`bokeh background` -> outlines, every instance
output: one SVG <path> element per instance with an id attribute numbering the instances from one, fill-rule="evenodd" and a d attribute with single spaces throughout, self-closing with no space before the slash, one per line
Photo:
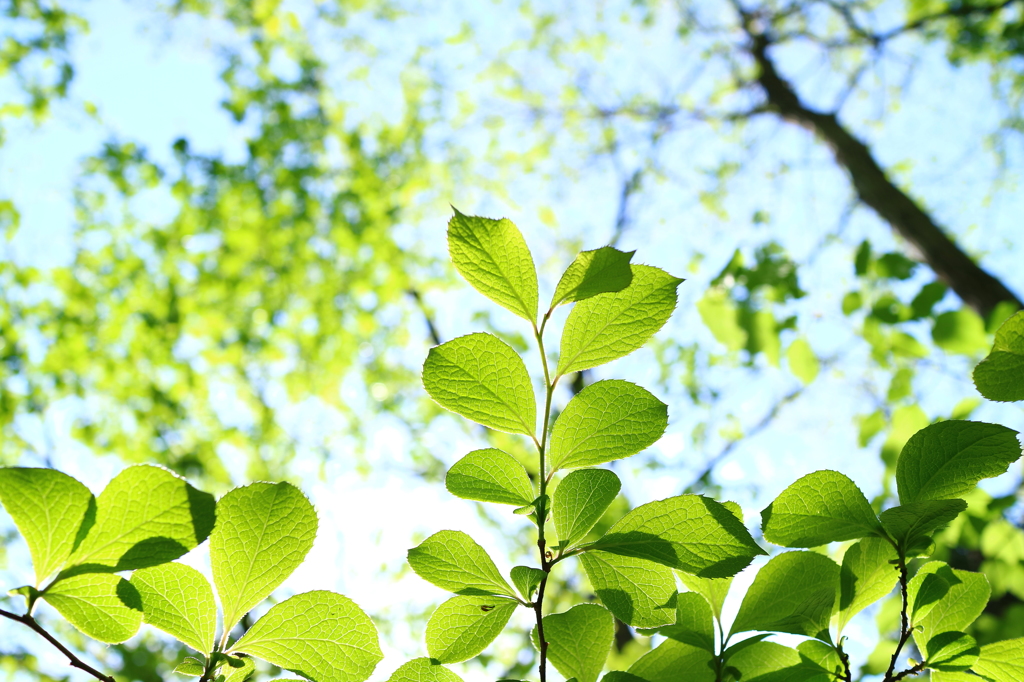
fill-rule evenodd
<path id="1" fill-rule="evenodd" d="M 990 348 L 992 333 L 1024 297 L 1024 2 L 1017 0 L 560 1 L 186 0 L 167 2 L 0 0 L 0 464 L 61 468 L 98 492 L 124 465 L 161 463 L 215 494 L 254 480 L 291 480 L 309 493 L 322 519 L 314 552 L 273 599 L 316 587 L 344 592 L 375 617 L 387 656 L 371 679 L 384 680 L 405 660 L 422 655 L 425 620 L 445 595 L 410 572 L 404 552 L 437 529 L 464 529 L 488 549 L 502 570 L 531 559 L 529 521 L 448 495 L 443 474 L 461 455 L 489 443 L 533 464 L 526 442 L 471 426 L 428 401 L 417 377 L 428 347 L 480 328 L 504 335 L 539 373 L 539 358 L 521 321 L 470 290 L 447 263 L 445 228 L 453 204 L 467 214 L 510 218 L 523 230 L 539 268 L 543 299 L 577 250 L 611 244 L 685 279 L 676 314 L 648 348 L 561 385 L 556 403 L 598 378 L 626 378 L 651 388 L 670 408 L 669 432 L 645 454 L 612 465 L 625 484 L 605 524 L 633 505 L 687 491 L 738 501 L 753 528 L 763 507 L 797 476 L 826 467 L 849 474 L 879 508 L 891 503 L 894 458 L 912 432 L 938 419 L 971 417 L 1024 429 L 1021 408 L 983 402 L 970 383 L 970 369 Z M 1016 465 L 972 500 L 970 511 L 942 535 L 935 556 L 988 574 L 995 599 L 972 632 L 980 642 L 1024 635 L 1024 540 L 1020 466 Z M 89 660 L 127 680 L 166 680 L 184 650 L 151 628 L 118 647 L 92 644 L 42 606 L 40 619 Z M 0 672 L 15 680 L 86 679 L 32 633 L 0 622 Z M 482 657 L 454 667 L 468 681 L 524 676 L 534 662 L 525 614 Z M 878 667 L 874 647 L 896 627 L 893 609 L 882 604 L 855 620 L 847 649 L 868 676 Z M 4 513 L 0 587 L 29 583 L 28 552 Z M 650 647 L 650 640 L 622 625 L 608 668 L 622 669 Z M 593 598 L 583 573 L 566 561 L 564 595 L 553 608 Z M 202 546 L 187 561 L 207 565 Z"/>

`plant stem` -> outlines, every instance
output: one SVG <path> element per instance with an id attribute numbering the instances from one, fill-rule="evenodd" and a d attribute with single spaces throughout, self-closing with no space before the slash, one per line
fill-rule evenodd
<path id="1" fill-rule="evenodd" d="M 538 546 L 542 570 L 547 574 L 555 562 L 548 558 L 544 528 L 548 511 L 548 505 L 546 501 L 546 492 L 548 481 L 545 459 L 552 398 L 557 379 L 551 380 L 543 339 L 543 332 L 553 310 L 549 309 L 543 318 L 539 329 L 534 324 L 534 330 L 543 366 L 546 394 L 542 429 L 539 441 L 535 436 L 534 441 L 538 449 L 539 457 L 539 507 L 535 510 L 538 529 Z M 540 682 L 546 682 L 547 646 L 543 629 L 543 602 L 547 580 L 546 574 L 538 588 L 537 596 L 533 603 L 537 625 L 538 643 L 540 654 L 539 670 Z"/>
<path id="2" fill-rule="evenodd" d="M 27 626 L 45 639 L 68 658 L 71 666 L 82 670 L 103 682 L 115 682 L 113 677 L 105 675 L 81 660 L 49 633 L 28 613 L 19 615 L 0 609 L 0 616 L 13 620 Z"/>
<path id="3" fill-rule="evenodd" d="M 894 677 L 893 678 L 893 682 L 898 682 L 907 676 L 912 675 L 916 675 L 924 669 L 925 662 L 921 662 L 910 668 L 901 672 Z"/>
<path id="4" fill-rule="evenodd" d="M 843 666 L 843 670 L 842 675 L 837 678 L 843 682 L 852 682 L 852 672 L 850 666 L 850 661 L 849 656 L 843 649 L 841 637 L 839 642 L 836 646 L 836 651 L 840 659 Z"/>
<path id="5" fill-rule="evenodd" d="M 908 615 L 908 574 L 905 557 L 900 551 L 898 560 L 899 580 L 902 598 L 901 621 L 901 632 L 899 641 L 892 655 L 890 663 L 885 675 L 883 682 L 895 682 L 910 673 L 909 669 L 894 677 L 894 673 L 898 658 L 911 633 Z"/>

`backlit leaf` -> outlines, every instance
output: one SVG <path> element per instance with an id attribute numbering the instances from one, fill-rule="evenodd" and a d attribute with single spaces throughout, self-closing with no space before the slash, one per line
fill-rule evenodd
<path id="1" fill-rule="evenodd" d="M 926 427 L 912 436 L 903 449 L 897 462 L 896 479 L 901 504 L 925 500 L 948 499 L 961 496 L 973 488 L 982 479 L 999 475 L 1005 472 L 1009 465 L 1021 456 L 1021 447 L 1016 437 L 1017 432 L 1004 426 L 970 421 L 944 421 Z"/>
<path id="2" fill-rule="evenodd" d="M 289 483 L 272 483 L 258 482 L 229 491 L 218 503 L 216 525 L 211 535 L 210 553 L 213 576 L 222 608 L 225 628 L 229 630 L 254 606 L 263 600 L 301 564 L 314 542 L 318 524 L 315 510 L 303 493 Z"/>
<path id="3" fill-rule="evenodd" d="M 701 595 L 693 592 L 679 593 L 676 598 L 676 619 L 674 624 L 659 628 L 655 632 L 671 639 L 704 649 L 710 652 L 715 653 L 715 634 L 713 617 L 710 605 Z"/>
<path id="4" fill-rule="evenodd" d="M 205 665 L 203 661 L 194 657 L 185 657 L 173 671 L 174 673 L 188 676 L 201 677 L 205 671 Z"/>
<path id="5" fill-rule="evenodd" d="M 759 570 L 744 598 L 732 627 L 731 633 L 751 631 L 785 632 L 819 638 L 828 637 L 828 626 L 837 594 L 840 568 L 831 559 L 818 553 L 797 551 L 777 555 Z"/>
<path id="6" fill-rule="evenodd" d="M 502 595 L 515 598 L 515 593 L 502 576 L 485 550 L 466 534 L 459 531 L 443 530 L 431 536 L 418 546 L 408 551 L 408 563 L 420 577 L 441 588 L 461 595 Z"/>
<path id="7" fill-rule="evenodd" d="M 927 643 L 935 635 L 951 631 L 964 631 L 978 618 L 987 603 L 991 593 L 988 581 L 983 574 L 951 568 L 943 562 L 933 561 L 922 566 L 908 584 L 908 594 L 915 642 L 922 651 L 927 651 Z"/>
<path id="8" fill-rule="evenodd" d="M 838 472 L 825 470 L 803 476 L 784 490 L 762 513 L 764 537 L 770 542 L 787 547 L 812 547 L 834 542 L 854 539 L 867 536 L 879 530 L 880 524 L 863 493 L 848 477 Z"/>
<path id="9" fill-rule="evenodd" d="M 525 467 L 505 452 L 492 448 L 488 448 L 471 452 L 454 464 L 448 472 L 445 481 L 447 489 L 456 496 L 465 499 L 521 506 L 529 504 L 535 499 L 536 495 L 528 476 Z"/>
<path id="10" fill-rule="evenodd" d="M 551 308 L 566 303 L 583 300 L 601 293 L 617 292 L 627 287 L 632 282 L 632 272 L 629 262 L 635 252 L 623 252 L 611 247 L 604 247 L 579 253 L 560 279 L 552 299 Z"/>
<path id="11" fill-rule="evenodd" d="M 86 573 L 65 578 L 56 582 L 43 595 L 43 599 L 53 606 L 63 617 L 83 633 L 94 639 L 108 643 L 120 643 L 135 635 L 143 620 L 142 605 L 138 592 L 127 580 L 111 573 Z"/>
<path id="12" fill-rule="evenodd" d="M 818 359 L 810 345 L 804 338 L 797 338 L 790 344 L 786 352 L 786 356 L 791 372 L 805 385 L 810 384 L 817 377 L 820 367 Z"/>
<path id="13" fill-rule="evenodd" d="M 716 618 L 721 618 L 722 608 L 732 582 L 732 578 L 704 578 L 683 572 L 678 572 L 678 576 L 688 589 L 702 596 L 709 604 Z"/>
<path id="14" fill-rule="evenodd" d="M 563 613 L 545 616 L 543 620 L 544 637 L 548 644 L 547 654 L 550 661 L 566 679 L 574 677 L 580 682 L 596 682 L 611 648 L 614 634 L 614 619 L 611 613 L 601 606 L 593 604 L 579 604 Z M 533 632 L 534 644 L 539 645 L 536 627 Z"/>
<path id="15" fill-rule="evenodd" d="M 879 517 L 885 531 L 905 552 L 911 548 L 916 546 L 924 539 L 953 520 L 968 506 L 962 498 L 952 500 L 926 500 L 902 505 L 883 511 Z"/>
<path id="16" fill-rule="evenodd" d="M 609 529 L 608 533 L 590 547 L 617 554 L 649 560 L 703 577 L 719 578 L 732 576 L 747 566 L 754 556 L 765 553 L 754 541 L 739 519 L 723 505 L 709 498 L 697 495 L 683 495 L 641 505 L 628 513 Z"/>
<path id="17" fill-rule="evenodd" d="M 465 215 L 456 210 L 448 225 L 448 245 L 453 264 L 462 276 L 477 290 L 495 302 L 532 323 L 536 320 L 538 301 L 538 281 L 532 256 L 518 228 L 508 219 L 497 220 Z"/>
<path id="18" fill-rule="evenodd" d="M 640 658 L 628 669 L 628 673 L 646 682 L 713 682 L 716 678 L 712 663 L 712 654 L 704 649 L 668 639 Z M 620 682 L 633 682 L 632 678 L 626 678 Z"/>
<path id="19" fill-rule="evenodd" d="M 87 570 L 105 571 L 138 569 L 165 563 L 181 556 L 205 540 L 214 526 L 215 506 L 213 497 L 194 488 L 183 479 L 160 467 L 148 465 L 128 467 L 115 477 L 98 497 L 95 522 L 82 542 L 68 560 L 67 566 L 75 568 L 75 573 Z"/>
<path id="20" fill-rule="evenodd" d="M 895 565 L 891 562 L 897 559 L 896 551 L 889 542 L 882 538 L 870 537 L 861 540 L 850 547 L 844 555 L 840 572 L 840 584 L 838 630 L 840 634 L 845 626 L 855 615 L 891 592 L 899 577 Z"/>
<path id="21" fill-rule="evenodd" d="M 247 631 L 245 635 L 230 647 L 230 651 L 249 654 L 318 682 L 361 682 L 368 678 L 383 656 L 379 647 L 376 629 L 367 615 L 351 600 L 341 595 L 326 591 L 313 591 L 294 596 L 274 606 Z"/>
<path id="22" fill-rule="evenodd" d="M 978 661 L 980 650 L 974 638 L 962 632 L 949 631 L 940 633 L 934 636 L 929 640 L 926 648 L 927 654 L 926 662 L 928 667 L 936 670 L 948 672 L 960 672 L 968 670 Z"/>
<path id="23" fill-rule="evenodd" d="M 556 421 L 552 430 L 549 451 L 552 470 L 596 465 L 636 454 L 657 441 L 665 431 L 668 419 L 668 407 L 646 390 L 630 382 L 619 380 L 603 380 L 586 387 L 570 401 Z"/>
<path id="24" fill-rule="evenodd" d="M 528 601 L 532 600 L 533 594 L 547 575 L 544 571 L 538 568 L 523 566 L 516 566 L 511 569 L 510 574 L 513 583 L 519 591 L 523 598 Z"/>
<path id="25" fill-rule="evenodd" d="M 1007 402 L 1024 400 L 1024 310 L 1005 321 L 996 332 L 994 345 L 988 356 L 974 369 L 973 378 L 978 391 L 989 400 Z"/>
<path id="26" fill-rule="evenodd" d="M 432 660 L 424 657 L 411 660 L 399 667 L 386 682 L 462 682 L 461 678 L 453 672 Z"/>
<path id="27" fill-rule="evenodd" d="M 243 682 L 250 677 L 255 671 L 255 661 L 251 658 L 247 656 L 243 657 L 239 656 L 225 656 L 222 663 L 217 670 L 217 674 L 214 678 L 214 682 Z"/>
<path id="28" fill-rule="evenodd" d="M 515 601 L 493 596 L 457 596 L 441 604 L 430 617 L 426 629 L 426 642 L 429 655 L 441 663 L 454 663 L 467 660 L 481 653 L 501 632 L 518 605 Z"/>
<path id="29" fill-rule="evenodd" d="M 567 549 L 586 536 L 601 517 L 618 494 L 622 484 L 613 472 L 599 469 L 585 469 L 571 472 L 560 482 L 553 495 L 553 519 L 562 550 Z"/>
<path id="30" fill-rule="evenodd" d="M 624 556 L 595 550 L 580 554 L 580 561 L 598 598 L 617 618 L 634 627 L 651 628 L 674 622 L 676 616 L 675 609 L 676 585 L 672 569 L 657 563 L 629 556 Z"/>
<path id="31" fill-rule="evenodd" d="M 212 652 L 216 626 L 217 612 L 212 589 L 204 576 L 193 568 L 177 563 L 169 563 L 135 571 L 130 579 L 141 598 L 144 622 L 166 632 L 197 651 L 208 655 Z"/>
<path id="32" fill-rule="evenodd" d="M 1024 678 L 1024 638 L 1017 638 L 982 645 L 979 660 L 971 667 L 974 671 L 994 682 L 1018 682 Z"/>
<path id="33" fill-rule="evenodd" d="M 633 279 L 629 286 L 619 292 L 602 294 L 588 299 L 575 305 L 566 322 L 562 336 L 557 374 L 563 375 L 600 365 L 624 356 L 639 348 L 665 324 L 677 304 L 676 287 L 683 281 L 657 268 L 641 265 L 631 265 Z"/>
<path id="34" fill-rule="evenodd" d="M 729 657 L 726 663 L 726 670 L 734 670 L 734 678 L 747 682 L 833 682 L 835 678 L 831 673 L 814 660 L 795 649 L 774 642 L 758 641 L 738 650 L 735 654 Z"/>
<path id="35" fill-rule="evenodd" d="M 423 384 L 429 395 L 442 407 L 490 428 L 513 433 L 532 435 L 536 427 L 536 401 L 530 377 L 522 360 L 512 348 L 491 334 L 475 333 L 460 337 L 431 349 L 423 367 Z"/>
<path id="36" fill-rule="evenodd" d="M 95 510 L 95 502 L 90 491 L 77 480 L 61 472 L 51 469 L 19 468 L 1 468 L 0 473 L 0 501 L 11 516 L 28 545 L 36 577 L 36 586 L 41 586 L 42 582 L 63 565 L 72 551 L 76 536 L 90 506 Z"/>

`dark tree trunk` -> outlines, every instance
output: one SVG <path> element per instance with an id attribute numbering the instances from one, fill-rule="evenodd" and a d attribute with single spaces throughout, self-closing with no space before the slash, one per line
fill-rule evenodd
<path id="1" fill-rule="evenodd" d="M 757 81 L 765 95 L 767 108 L 786 120 L 804 127 L 824 140 L 832 150 L 838 164 L 847 171 L 859 199 L 869 206 L 915 249 L 919 258 L 970 307 L 986 318 L 999 303 L 1008 302 L 1024 309 L 1024 303 L 999 280 L 984 270 L 956 245 L 918 204 L 891 181 L 875 159 L 869 148 L 842 125 L 834 114 L 815 111 L 803 103 L 790 83 L 780 76 L 768 53 L 771 42 L 763 33 L 752 32 L 748 23 L 746 27 L 751 43 L 749 50 L 759 69 Z"/>

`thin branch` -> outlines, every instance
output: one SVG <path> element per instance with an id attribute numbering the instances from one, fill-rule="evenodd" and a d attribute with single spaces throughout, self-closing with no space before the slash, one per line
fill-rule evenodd
<path id="1" fill-rule="evenodd" d="M 908 573 L 905 558 L 900 554 L 898 566 L 900 590 L 902 598 L 901 621 L 901 632 L 899 641 L 892 655 L 890 663 L 884 678 L 884 682 L 895 682 L 910 674 L 911 669 L 894 676 L 895 668 L 900 654 L 912 632 L 909 624 L 908 609 Z"/>
<path id="2" fill-rule="evenodd" d="M 0 616 L 13 620 L 27 626 L 45 639 L 67 657 L 71 666 L 82 670 L 103 682 L 115 682 L 113 677 L 105 675 L 84 662 L 43 628 L 30 614 L 19 615 L 0 609 Z"/>
<path id="3" fill-rule="evenodd" d="M 410 288 L 407 292 L 413 299 L 423 315 L 431 339 L 435 345 L 441 345 L 443 341 L 438 331 L 431 312 L 427 307 L 419 291 L 414 288 Z"/>

